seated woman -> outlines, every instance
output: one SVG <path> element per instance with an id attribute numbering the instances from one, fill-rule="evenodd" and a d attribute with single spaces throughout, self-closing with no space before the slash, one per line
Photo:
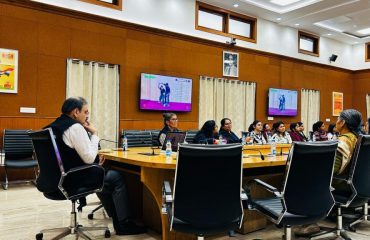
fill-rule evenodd
<path id="1" fill-rule="evenodd" d="M 229 118 L 225 118 L 221 120 L 221 127 L 219 132 L 219 136 L 222 136 L 223 139 L 227 141 L 227 143 L 241 143 L 241 139 L 233 132 L 231 131 L 232 125 L 232 123 L 230 119 Z"/>
<path id="2" fill-rule="evenodd" d="M 319 122 L 314 123 L 312 129 L 313 127 L 313 141 L 327 141 L 328 139 L 327 132 L 326 134 L 325 128 L 325 124 L 321 121 L 317 121 Z"/>
<path id="3" fill-rule="evenodd" d="M 200 130 L 201 131 L 198 131 L 194 138 L 193 142 L 197 144 L 211 144 L 218 143 L 218 128 L 214 120 L 210 120 L 206 121 Z"/>
<path id="4" fill-rule="evenodd" d="M 178 121 L 177 115 L 173 113 L 164 113 L 163 116 L 164 126 L 162 130 L 160 132 L 158 136 L 158 140 L 161 146 L 162 144 L 163 146 L 166 136 L 166 134 L 169 132 L 178 132 L 179 130 L 177 129 Z"/>
<path id="5" fill-rule="evenodd" d="M 270 125 L 268 123 L 264 123 L 263 126 L 263 128 L 262 133 L 266 140 L 268 141 L 270 136 L 271 137 L 272 137 L 272 133 Z"/>
<path id="6" fill-rule="evenodd" d="M 334 175 L 342 174 L 348 172 L 350 165 L 350 161 L 357 142 L 357 138 L 361 132 L 361 127 L 362 117 L 361 113 L 356 110 L 352 109 L 348 109 L 341 112 L 335 125 L 336 128 L 339 133 L 338 142 L 338 146 L 336 152 L 334 167 Z M 304 225 L 297 229 L 299 230 L 294 233 L 299 236 L 305 236 L 314 234 L 320 231 L 320 227 L 316 224 L 311 224 L 309 225 Z M 335 189 L 334 193 L 351 194 L 351 190 L 349 189 L 347 184 L 342 181 L 333 180 L 332 185 Z"/>
<path id="7" fill-rule="evenodd" d="M 336 129 L 336 125 L 334 124 L 330 124 L 328 128 L 328 132 L 327 134 L 328 140 L 337 140 L 337 135 L 338 133 Z"/>
<path id="8" fill-rule="evenodd" d="M 288 132 L 286 131 L 285 130 L 285 126 L 283 122 L 282 121 L 278 121 L 273 124 L 273 131 L 274 133 L 272 137 L 272 142 L 285 144 L 292 143 L 292 140 Z"/>
<path id="9" fill-rule="evenodd" d="M 290 130 L 291 130 L 290 134 L 292 141 L 302 142 L 306 141 L 305 140 L 301 134 L 300 131 L 300 126 L 299 128 L 298 123 L 291 123 L 290 126 Z"/>
<path id="10" fill-rule="evenodd" d="M 249 130 L 250 136 L 253 140 L 253 143 L 260 144 L 266 144 L 267 142 L 265 138 L 262 133 L 262 122 L 258 120 L 255 120 L 249 127 L 248 132 Z"/>
<path id="11" fill-rule="evenodd" d="M 304 132 L 305 128 L 302 122 L 297 122 L 299 129 L 299 133 L 303 138 L 305 142 L 306 140 L 306 142 L 310 140 L 305 136 Z"/>

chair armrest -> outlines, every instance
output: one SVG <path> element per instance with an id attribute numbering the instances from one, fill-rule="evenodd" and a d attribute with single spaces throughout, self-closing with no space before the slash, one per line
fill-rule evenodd
<path id="1" fill-rule="evenodd" d="M 345 175 L 335 175 L 334 177 L 333 175 L 333 180 L 337 180 L 338 181 L 350 183 L 349 176 Z"/>
<path id="2" fill-rule="evenodd" d="M 250 181 L 249 181 L 248 185 L 250 185 L 254 183 L 262 187 L 266 190 L 273 193 L 276 197 L 282 197 L 281 193 L 278 190 L 278 189 L 266 183 L 259 179 L 254 179 Z"/>
<path id="3" fill-rule="evenodd" d="M 102 183 L 98 186 L 96 186 L 96 189 L 91 190 L 91 193 L 98 192 L 102 191 L 104 184 L 105 171 L 103 167 L 99 165 L 95 164 L 90 164 L 92 165 L 85 165 L 73 168 L 72 167 L 69 171 L 62 174 L 59 184 L 59 188 L 66 197 L 68 199 L 76 197 L 78 195 L 75 195 L 71 194 L 71 189 L 67 189 L 63 186 L 66 179 L 67 178 L 76 174 L 82 174 L 89 169 L 96 168 L 101 170 L 101 174 L 97 174 L 96 176 L 97 180 L 97 183 Z"/>

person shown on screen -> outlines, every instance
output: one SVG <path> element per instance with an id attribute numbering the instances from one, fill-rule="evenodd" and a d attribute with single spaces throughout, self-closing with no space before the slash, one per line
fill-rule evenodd
<path id="1" fill-rule="evenodd" d="M 166 83 L 164 84 L 165 88 L 165 105 L 168 106 L 169 106 L 170 98 L 170 87 L 168 83 Z"/>
<path id="2" fill-rule="evenodd" d="M 327 141 L 328 139 L 327 132 L 325 130 L 325 124 L 321 121 L 317 121 L 319 122 L 314 123 L 312 128 L 313 130 L 313 141 Z"/>
<path id="3" fill-rule="evenodd" d="M 272 137 L 272 142 L 285 144 L 292 143 L 292 140 L 288 132 L 286 131 L 285 130 L 285 126 L 283 122 L 282 121 L 278 121 L 273 124 L 273 131 L 274 133 Z"/>
<path id="4" fill-rule="evenodd" d="M 279 110 L 281 111 L 285 110 L 285 97 L 283 93 L 279 98 Z"/>
<path id="5" fill-rule="evenodd" d="M 215 122 L 214 120 L 210 120 L 206 121 L 200 130 L 196 134 L 193 141 L 196 144 L 218 144 L 218 127 Z"/>
<path id="6" fill-rule="evenodd" d="M 222 135 L 222 139 L 227 143 L 241 143 L 241 139 L 233 132 L 232 131 L 232 124 L 231 119 L 227 118 L 223 118 L 221 121 L 221 127 L 219 133 L 219 140 Z"/>
<path id="7" fill-rule="evenodd" d="M 177 129 L 178 121 L 177 115 L 174 113 L 164 113 L 163 116 L 164 126 L 162 130 L 160 132 L 158 136 L 158 140 L 161 146 L 162 144 L 163 146 L 166 136 L 166 134 L 169 132 L 178 132 L 179 130 Z"/>
<path id="8" fill-rule="evenodd" d="M 306 141 L 302 135 L 301 134 L 301 129 L 298 123 L 291 123 L 290 126 L 290 130 L 291 130 L 289 134 L 290 134 L 292 141 L 303 142 L 305 142 Z"/>
<path id="9" fill-rule="evenodd" d="M 165 104 L 165 99 L 166 91 L 165 87 L 161 82 L 158 86 L 159 90 L 160 90 L 159 103 L 163 104 L 161 105 L 164 106 Z"/>
<path id="10" fill-rule="evenodd" d="M 226 58 L 224 62 L 224 69 L 225 75 L 230 76 L 237 76 L 237 69 L 236 62 L 232 54 L 226 54 Z"/>
<path id="11" fill-rule="evenodd" d="M 52 128 L 62 159 L 65 171 L 69 170 L 73 168 L 93 164 L 103 164 L 105 159 L 98 155 L 98 148 L 99 138 L 97 135 L 97 130 L 92 123 L 88 121 L 89 112 L 86 99 L 79 97 L 77 98 L 69 98 L 65 100 L 62 106 L 62 114 L 53 122 L 47 126 Z M 136 225 L 130 218 L 130 209 L 128 201 L 128 197 L 127 188 L 123 177 L 120 172 L 110 169 L 106 171 L 104 179 L 104 186 L 102 192 L 97 193 L 103 205 L 113 220 L 113 225 L 117 235 L 129 235 L 138 234 L 146 232 L 145 228 Z M 89 168 L 82 174 L 76 175 L 71 175 L 68 181 L 64 183 L 64 187 L 72 190 L 91 185 L 95 186 L 96 168 Z M 89 136 L 91 133 L 91 139 Z"/>
<path id="12" fill-rule="evenodd" d="M 258 120 L 256 120 L 252 123 L 251 123 L 248 129 L 249 133 L 250 133 L 250 137 L 253 139 L 253 143 L 260 144 L 266 144 L 267 142 L 264 136 L 263 135 L 262 131 L 263 129 L 262 122 Z"/>

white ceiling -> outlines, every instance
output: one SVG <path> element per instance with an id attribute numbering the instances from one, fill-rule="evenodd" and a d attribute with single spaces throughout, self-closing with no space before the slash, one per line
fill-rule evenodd
<path id="1" fill-rule="evenodd" d="M 281 25 L 287 26 L 303 30 L 350 44 L 354 44 L 370 42 L 370 34 L 361 34 L 356 31 L 370 27 L 370 0 L 200 0 L 200 1 L 236 12 L 269 20 Z M 285 5 L 280 5 L 273 2 L 292 2 Z M 233 4 L 238 4 L 238 7 L 234 7 Z"/>

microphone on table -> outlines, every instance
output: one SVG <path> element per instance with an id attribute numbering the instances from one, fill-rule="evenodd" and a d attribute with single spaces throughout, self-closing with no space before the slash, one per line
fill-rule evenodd
<path id="1" fill-rule="evenodd" d="M 117 144 L 119 143 L 116 141 L 105 139 L 100 139 L 98 143 L 98 150 L 101 150 L 101 147 L 100 142 L 103 141 L 109 142 Z"/>
<path id="2" fill-rule="evenodd" d="M 260 155 L 261 160 L 265 160 L 265 158 L 260 150 L 256 149 L 246 149 L 249 151 L 257 151 Z"/>

